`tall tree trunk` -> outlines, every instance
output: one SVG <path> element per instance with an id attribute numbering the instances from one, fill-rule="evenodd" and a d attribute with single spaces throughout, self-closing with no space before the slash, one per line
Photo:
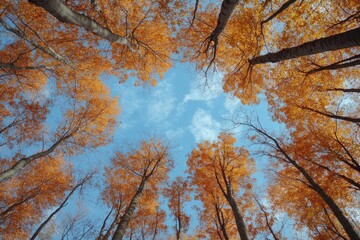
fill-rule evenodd
<path id="1" fill-rule="evenodd" d="M 232 210 L 235 220 L 238 232 L 241 240 L 249 240 L 248 234 L 247 231 L 244 220 L 242 216 L 234 198 L 232 194 L 233 190 L 232 191 L 231 181 L 227 179 L 227 177 L 225 173 L 222 168 L 222 170 L 221 175 L 224 182 L 225 182 L 225 186 L 226 190 L 219 179 L 218 172 L 217 174 L 216 169 L 214 172 L 217 183 L 224 197 L 225 197 L 229 204 Z"/>
<path id="2" fill-rule="evenodd" d="M 360 46 L 360 27 L 342 33 L 308 42 L 302 44 L 294 47 L 288 48 L 283 49 L 275 53 L 270 53 L 263 55 L 261 55 L 249 60 L 250 65 L 261 64 L 271 62 L 276 63 L 285 60 L 292 59 L 304 56 L 331 51 L 347 48 L 358 46 Z"/>
<path id="3" fill-rule="evenodd" d="M 226 197 L 226 198 L 228 202 L 231 207 L 233 214 L 234 215 L 236 224 L 239 234 L 241 240 L 249 240 L 249 238 L 247 232 L 247 231 L 244 220 L 237 205 L 235 200 L 232 195 L 233 194 L 228 194 Z"/>
<path id="4" fill-rule="evenodd" d="M 294 3 L 297 1 L 295 0 L 289 0 L 283 4 L 279 9 L 270 16 L 261 22 L 261 25 L 270 21 L 274 18 L 280 14 L 288 8 Z"/>
<path id="5" fill-rule="evenodd" d="M 131 200 L 124 214 L 121 218 L 116 230 L 115 230 L 112 240 L 122 240 L 125 233 L 127 227 L 129 223 L 134 212 L 138 202 L 141 196 L 145 186 L 145 180 L 143 180 L 140 185 L 137 191 Z"/>
<path id="6" fill-rule="evenodd" d="M 305 178 L 311 187 L 321 198 L 328 206 L 332 211 L 339 222 L 351 240 L 360 240 L 360 236 L 359 235 L 354 228 L 351 223 L 344 214 L 340 208 L 335 202 L 324 190 L 321 186 L 316 183 L 316 182 L 306 170 L 301 166 L 290 156 L 287 153 L 280 145 L 278 141 L 264 131 L 250 124 L 249 126 L 253 128 L 257 132 L 271 140 L 274 144 L 277 150 L 285 157 L 287 161 L 295 167 Z"/>
<path id="7" fill-rule="evenodd" d="M 225 240 L 230 240 L 230 239 L 227 233 L 226 228 L 226 223 L 225 223 L 222 211 L 217 203 L 214 203 L 214 205 L 216 212 L 216 217 L 219 224 L 220 229 L 223 235 Z"/>
<path id="8" fill-rule="evenodd" d="M 219 36 L 225 28 L 227 24 L 227 23 L 231 16 L 236 6 L 239 2 L 239 0 L 224 0 L 222 3 L 219 15 L 218 16 L 217 24 L 211 35 L 211 40 L 215 42 L 216 45 L 217 41 L 217 40 Z"/>
<path id="9" fill-rule="evenodd" d="M 76 12 L 71 9 L 65 4 L 60 0 L 28 0 L 37 6 L 42 8 L 52 15 L 60 21 L 66 23 L 73 24 L 77 26 L 82 27 L 96 35 L 101 37 L 111 42 L 114 42 L 119 44 L 126 45 L 131 49 L 131 44 L 126 36 L 121 36 L 112 32 L 111 30 L 101 25 L 91 18 L 84 15 Z"/>
<path id="10" fill-rule="evenodd" d="M 78 188 L 82 186 L 92 177 L 94 173 L 90 173 L 90 174 L 86 176 L 79 182 L 75 185 L 69 193 L 64 200 L 56 210 L 50 214 L 48 218 L 40 225 L 30 239 L 31 240 L 35 240 L 38 235 L 46 225 L 61 209 L 67 205 L 67 202 L 68 200 L 71 196 Z"/>
<path id="11" fill-rule="evenodd" d="M 328 88 L 330 89 L 326 89 L 326 91 L 340 91 L 346 93 L 360 93 L 360 88 L 347 88 L 349 89 L 341 88 Z"/>
<path id="12" fill-rule="evenodd" d="M 335 216 L 343 227 L 346 233 L 347 233 L 351 240 L 360 240 L 360 237 L 355 230 L 348 219 L 346 217 L 339 207 L 329 195 L 323 190 L 321 186 L 316 183 L 315 181 L 306 170 L 299 165 L 293 160 L 290 161 L 289 158 L 287 158 L 293 166 L 295 166 L 302 174 L 305 177 L 312 187 L 329 207 L 331 209 Z"/>
<path id="13" fill-rule="evenodd" d="M 28 157 L 25 157 L 21 159 L 10 168 L 0 173 L 0 182 L 2 182 L 9 179 L 14 175 L 28 164 L 31 162 L 48 155 L 52 153 L 58 146 L 59 145 L 67 139 L 71 137 L 71 134 L 67 136 L 63 137 L 53 144 L 50 148 L 46 150 L 32 155 Z"/>

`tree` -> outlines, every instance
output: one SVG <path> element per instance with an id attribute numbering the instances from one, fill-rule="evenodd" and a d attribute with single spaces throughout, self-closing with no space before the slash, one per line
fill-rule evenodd
<path id="1" fill-rule="evenodd" d="M 118 217 L 115 221 L 116 224 L 112 239 L 122 239 L 131 220 L 135 215 L 135 211 L 143 195 L 152 196 L 150 199 L 156 199 L 152 202 L 155 203 L 159 192 L 159 184 L 166 180 L 168 171 L 172 164 L 172 160 L 170 156 L 170 146 L 159 139 L 153 138 L 146 141 L 141 141 L 139 148 L 130 147 L 127 153 L 117 152 L 115 156 L 112 160 L 112 166 L 106 169 L 107 186 L 105 190 L 105 201 L 109 205 L 119 209 L 120 213 Z M 147 202 L 143 204 L 151 204 L 151 201 Z"/>
<path id="2" fill-rule="evenodd" d="M 231 208 L 236 224 L 239 235 L 242 240 L 249 239 L 244 219 L 244 213 L 241 213 L 237 202 L 239 198 L 245 210 L 248 203 L 251 186 L 250 176 L 253 170 L 252 168 L 253 164 L 251 159 L 248 158 L 248 152 L 243 148 L 235 147 L 234 144 L 236 140 L 231 134 L 225 133 L 221 133 L 218 138 L 218 141 L 213 143 L 205 142 L 197 145 L 197 149 L 193 150 L 188 160 L 189 171 L 191 178 L 192 185 L 197 186 L 198 190 L 207 193 L 213 193 L 214 185 L 219 190 Z M 241 197 L 240 196 L 240 191 L 242 192 Z"/>
<path id="3" fill-rule="evenodd" d="M 273 87 L 282 84 L 284 80 L 288 73 L 292 73 L 303 79 L 308 72 L 312 72 L 341 69 L 349 74 L 348 76 L 355 76 L 351 67 L 358 65 L 357 50 L 359 44 L 357 35 L 359 31 L 354 17 L 359 15 L 356 1 L 349 0 L 335 5 L 320 1 L 308 3 L 300 1 L 254 1 L 250 3 L 246 1 L 238 4 L 220 37 L 216 46 L 216 57 L 210 58 L 205 54 L 201 55 L 198 49 L 206 49 L 206 45 L 198 40 L 205 39 L 216 20 L 213 15 L 214 3 L 208 3 L 201 7 L 208 12 L 198 10 L 192 28 L 187 31 L 186 40 L 179 43 L 187 60 L 197 63 L 199 69 L 207 69 L 209 62 L 214 65 L 214 69 L 225 74 L 223 80 L 223 87 L 224 91 L 236 96 L 245 104 L 256 102 L 258 94 L 262 91 L 271 92 Z M 290 58 L 290 54 L 294 59 L 277 63 L 275 69 L 274 64 L 265 66 L 261 63 L 270 61 L 275 62 Z M 328 39 L 332 44 L 327 43 L 325 48 L 320 48 L 320 43 L 325 43 Z M 339 40 L 340 44 L 336 44 L 335 38 Z M 307 27 L 311 22 L 311 28 Z M 317 53 L 316 55 L 308 56 Z"/>
<path id="4" fill-rule="evenodd" d="M 68 204 L 67 202 L 68 200 L 75 191 L 79 188 L 83 188 L 85 184 L 86 183 L 92 178 L 95 173 L 96 172 L 91 172 L 81 179 L 73 186 L 72 186 L 70 191 L 60 205 L 43 221 L 33 234 L 30 239 L 32 240 L 36 239 L 36 238 L 51 220 L 60 210 Z"/>
<path id="5" fill-rule="evenodd" d="M 0 177 L 1 181 L 9 179 L 20 170 L 32 162 L 49 155 L 53 153 L 60 146 L 64 146 L 63 150 L 71 155 L 82 151 L 86 147 L 91 147 L 95 148 L 102 145 L 106 144 L 110 138 L 115 124 L 115 117 L 118 112 L 116 99 L 113 99 L 108 96 L 108 90 L 99 82 L 93 82 L 90 86 L 85 87 L 90 79 L 77 79 L 76 83 L 72 86 L 64 86 L 61 90 L 68 94 L 78 93 L 69 101 L 71 107 L 63 110 L 64 119 L 53 134 L 53 143 L 47 149 L 42 148 L 39 152 L 26 156 L 15 156 L 15 162 L 10 163 L 6 169 L 4 164 Z"/>
<path id="6" fill-rule="evenodd" d="M 58 155 L 53 158 L 47 157 L 31 164 L 26 171 L 22 171 L 18 176 L 0 185 L 1 191 L 1 207 L 0 220 L 1 224 L 0 233 L 4 239 L 27 239 L 30 235 L 34 226 L 42 220 L 46 211 L 59 204 L 68 189 L 70 189 L 73 180 L 72 173 L 72 168 Z M 48 160 L 53 164 L 47 164 Z"/>
<path id="7" fill-rule="evenodd" d="M 285 176 L 286 181 L 292 180 L 295 181 L 296 187 L 291 189 L 289 187 L 287 191 L 299 191 L 303 193 L 306 191 L 311 193 L 298 195 L 297 199 L 300 198 L 306 197 L 310 202 L 319 204 L 331 210 L 334 216 L 340 224 L 350 239 L 359 239 L 359 236 L 351 222 L 344 211 L 339 204 L 344 203 L 340 200 L 345 196 L 343 191 L 339 192 L 339 185 L 336 185 L 336 189 L 329 187 L 334 180 L 333 175 L 325 174 L 318 170 L 312 169 L 301 160 L 305 151 L 309 151 L 309 149 L 304 148 L 299 148 L 296 144 L 289 147 L 283 143 L 283 141 L 272 136 L 262 128 L 249 123 L 245 123 L 250 129 L 263 138 L 260 142 L 270 147 L 273 151 L 268 153 L 268 156 L 273 157 L 285 165 L 279 176 Z M 314 215 L 315 209 L 311 208 L 310 213 L 307 211 L 297 211 L 299 215 L 308 213 Z M 281 184 L 276 184 L 277 188 L 282 188 L 282 190 L 278 189 L 275 192 L 285 192 Z M 297 196 L 288 192 L 286 197 L 291 198 Z M 302 200 L 301 204 L 303 205 L 304 201 Z M 339 197 L 339 201 L 335 200 Z M 347 196 L 350 198 L 351 194 Z M 292 149 L 293 146 L 296 150 Z M 297 151 L 301 149 L 301 152 Z M 309 200 L 311 196 L 312 200 Z"/>
<path id="8" fill-rule="evenodd" d="M 138 209 L 134 216 L 129 223 L 128 228 L 126 235 L 125 235 L 127 239 L 151 239 L 153 240 L 161 238 L 165 233 L 167 227 L 165 224 L 165 219 L 166 215 L 165 211 L 160 209 L 160 206 L 156 198 L 154 203 L 149 203 L 146 195 L 145 197 L 139 202 Z"/>
<path id="9" fill-rule="evenodd" d="M 190 218 L 184 210 L 184 204 L 190 200 L 190 187 L 187 181 L 180 177 L 176 177 L 176 178 L 168 187 L 164 189 L 164 196 L 169 200 L 168 206 L 174 219 L 175 223 L 176 239 L 180 240 L 182 235 L 186 233 L 188 229 L 189 225 Z"/>
<path id="10" fill-rule="evenodd" d="M 121 82 L 126 81 L 129 75 L 137 78 L 135 84 L 141 84 L 145 83 L 156 84 L 156 78 L 161 77 L 171 65 L 170 60 L 170 55 L 175 52 L 177 46 L 173 44 L 172 31 L 175 31 L 177 23 L 181 22 L 179 13 L 184 4 L 165 1 L 143 1 L 135 4 L 131 1 L 114 2 L 108 1 L 99 2 L 91 7 L 87 7 L 87 3 L 81 1 L 68 4 L 61 1 L 42 1 L 32 0 L 28 2 L 34 3 L 30 7 L 40 12 L 34 5 L 41 8 L 51 15 L 50 22 L 54 21 L 54 17 L 63 23 L 67 32 L 75 31 L 80 33 L 88 39 L 92 46 L 97 47 L 103 39 L 108 41 L 109 51 L 105 54 L 114 61 L 111 72 L 116 74 L 121 78 Z M 92 36 L 81 30 L 83 29 L 99 37 Z"/>
<path id="11" fill-rule="evenodd" d="M 205 232 L 204 233 L 203 239 L 222 239 L 226 240 L 234 238 L 237 238 L 238 233 L 231 208 L 228 205 L 226 199 L 222 196 L 220 191 L 209 193 L 195 196 L 197 199 L 201 200 L 203 209 L 198 209 L 201 223 L 200 228 L 201 232 Z"/>

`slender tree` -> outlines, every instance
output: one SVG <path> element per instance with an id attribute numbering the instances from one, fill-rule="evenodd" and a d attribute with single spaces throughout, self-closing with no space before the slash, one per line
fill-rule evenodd
<path id="1" fill-rule="evenodd" d="M 106 189 L 107 195 L 106 200 L 109 205 L 115 204 L 117 202 L 122 202 L 123 209 L 120 210 L 121 214 L 116 224 L 116 228 L 111 239 L 121 239 L 124 237 L 129 224 L 134 215 L 143 195 L 148 195 L 153 196 L 153 200 L 159 193 L 158 184 L 167 178 L 167 172 L 172 163 L 170 156 L 170 146 L 157 139 L 154 138 L 147 141 L 141 141 L 139 148 L 132 148 L 126 153 L 117 152 L 112 161 L 112 167 L 106 170 L 107 174 L 107 181 L 108 185 Z M 119 176 L 124 179 L 119 182 Z M 150 202 L 145 202 L 142 204 L 146 204 Z"/>
<path id="2" fill-rule="evenodd" d="M 335 217 L 339 222 L 346 233 L 350 239 L 360 239 L 360 237 L 349 219 L 344 212 L 335 201 L 309 172 L 300 164 L 298 160 L 291 156 L 284 147 L 281 141 L 272 136 L 263 129 L 254 125 L 250 123 L 244 124 L 249 127 L 253 130 L 258 134 L 266 139 L 265 143 L 275 150 L 280 155 L 277 158 L 285 163 L 290 165 L 295 168 L 298 172 L 305 180 L 299 180 L 317 194 L 327 206 L 333 213 Z"/>
<path id="3" fill-rule="evenodd" d="M 215 185 L 222 194 L 231 208 L 239 235 L 242 240 L 249 239 L 244 219 L 244 213 L 241 212 L 237 202 L 236 193 L 239 193 L 240 189 L 245 192 L 242 197 L 245 203 L 249 189 L 251 189 L 250 177 L 252 165 L 251 159 L 248 158 L 248 154 L 245 149 L 234 147 L 235 139 L 231 134 L 221 133 L 218 138 L 219 140 L 213 143 L 207 142 L 198 144 L 198 148 L 193 150 L 188 160 L 189 172 L 191 175 L 193 185 L 199 186 L 204 185 L 205 191 L 211 192 Z"/>

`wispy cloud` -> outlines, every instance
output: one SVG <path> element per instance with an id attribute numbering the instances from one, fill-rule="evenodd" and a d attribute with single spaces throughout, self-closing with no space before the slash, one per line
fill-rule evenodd
<path id="1" fill-rule="evenodd" d="M 227 94 L 225 99 L 224 106 L 224 107 L 230 115 L 231 115 L 242 105 L 239 99 L 235 97 L 228 95 Z"/>
<path id="2" fill-rule="evenodd" d="M 219 73 L 213 75 L 213 77 L 207 79 L 207 80 L 198 78 L 194 81 L 192 82 L 190 92 L 186 94 L 183 100 L 182 104 L 184 104 L 190 101 L 208 101 L 217 98 L 222 91 L 222 82 L 223 74 Z"/>
<path id="3" fill-rule="evenodd" d="M 192 120 L 192 122 L 190 126 L 190 130 L 194 137 L 196 142 L 200 142 L 206 140 L 207 140 L 211 141 L 216 140 L 221 128 L 221 124 L 217 121 L 212 118 L 211 114 L 210 114 L 202 109 L 198 109 L 194 114 Z"/>
<path id="4" fill-rule="evenodd" d="M 156 90 L 151 94 L 151 98 L 149 100 L 147 110 L 148 120 L 154 123 L 160 123 L 164 121 L 168 118 L 170 114 L 173 110 L 175 106 L 175 102 L 176 100 L 173 88 L 171 84 L 167 81 L 168 82 L 160 82 L 156 88 Z"/>

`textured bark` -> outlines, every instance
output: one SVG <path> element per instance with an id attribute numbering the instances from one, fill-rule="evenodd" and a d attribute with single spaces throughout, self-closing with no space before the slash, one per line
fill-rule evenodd
<path id="1" fill-rule="evenodd" d="M 231 181 L 228 180 L 223 170 L 221 174 L 224 181 L 226 185 L 225 188 L 226 188 L 225 190 L 220 181 L 217 173 L 215 169 L 215 177 L 218 185 L 222 193 L 228 202 L 232 210 L 235 220 L 238 232 L 241 240 L 249 240 L 248 234 L 247 231 L 244 220 L 233 196 L 233 191 L 231 185 Z"/>
<path id="2" fill-rule="evenodd" d="M 249 240 L 249 238 L 247 232 L 247 231 L 244 220 L 237 205 L 235 200 L 231 194 L 228 194 L 226 198 L 229 203 L 229 204 L 231 207 L 233 214 L 234 215 L 236 224 L 240 237 L 241 240 Z"/>
<path id="3" fill-rule="evenodd" d="M 131 200 L 128 207 L 125 212 L 123 216 L 121 218 L 116 230 L 112 238 L 112 240 L 122 240 L 125 234 L 126 229 L 133 215 L 138 202 L 141 196 L 145 186 L 145 181 L 147 180 L 142 180 L 142 181 L 137 191 Z"/>
<path id="4" fill-rule="evenodd" d="M 224 0 L 222 3 L 220 12 L 218 16 L 217 24 L 211 35 L 211 40 L 217 43 L 217 40 L 219 36 L 225 28 L 227 24 L 227 23 L 231 16 L 236 6 L 239 2 L 239 0 Z"/>
<path id="5" fill-rule="evenodd" d="M 60 21 L 66 23 L 73 24 L 77 26 L 81 27 L 91 32 L 96 35 L 101 37 L 111 42 L 113 42 L 131 47 L 131 44 L 127 37 L 123 36 L 113 33 L 110 29 L 105 27 L 101 25 L 91 18 L 84 15 L 76 12 L 71 9 L 65 4 L 60 0 L 28 0 L 37 6 L 42 8 L 52 15 Z"/>
<path id="6" fill-rule="evenodd" d="M 340 91 L 346 93 L 360 93 L 360 88 L 351 88 L 347 89 L 341 88 L 333 88 L 329 89 L 326 89 L 326 91 Z"/>
<path id="7" fill-rule="evenodd" d="M 110 226 L 106 232 L 106 234 L 102 237 L 98 239 L 100 240 L 105 240 L 109 239 L 110 236 L 113 228 L 115 227 L 119 219 L 120 214 L 121 204 L 117 210 L 117 212 Z"/>
<path id="8" fill-rule="evenodd" d="M 309 184 L 309 185 L 321 198 L 327 205 L 331 210 L 351 240 L 360 240 L 360 236 L 359 235 L 354 228 L 351 223 L 347 218 L 339 207 L 335 202 L 325 191 L 320 185 L 316 183 L 316 182 L 306 170 L 301 166 L 290 156 L 287 153 L 281 146 L 279 142 L 264 131 L 250 124 L 249 126 L 259 133 L 264 136 L 270 140 L 274 143 L 274 147 L 286 158 L 287 162 L 293 165 L 305 178 Z"/>
<path id="9" fill-rule="evenodd" d="M 226 27 L 227 23 L 231 16 L 235 8 L 239 1 L 240 0 L 224 0 L 222 3 L 220 13 L 219 13 L 216 26 L 212 33 L 205 39 L 204 43 L 207 42 L 204 52 L 208 52 L 211 47 L 213 50 L 211 56 L 211 58 L 208 66 L 205 72 L 207 73 L 211 66 L 214 62 L 216 58 L 218 39 L 220 35 Z"/>
<path id="10" fill-rule="evenodd" d="M 295 0 L 289 0 L 283 4 L 278 10 L 266 19 L 260 23 L 262 24 L 266 23 L 270 21 L 274 18 L 280 14 L 284 11 L 291 6 L 291 4 L 295 3 L 297 1 Z"/>
<path id="11" fill-rule="evenodd" d="M 67 139 L 70 138 L 70 135 L 63 137 L 56 142 L 49 148 L 46 150 L 32 155 L 28 157 L 25 157 L 21 159 L 10 168 L 0 173 L 0 182 L 2 182 L 9 179 L 19 171 L 31 162 L 48 155 L 52 153 L 59 145 Z"/>
<path id="12" fill-rule="evenodd" d="M 283 49 L 278 52 L 274 53 L 270 53 L 263 55 L 259 56 L 249 60 L 250 65 L 262 64 L 265 63 L 272 62 L 274 63 L 286 60 L 319 53 L 353 47 L 360 46 L 360 27 L 342 33 L 327 37 L 318 39 L 304 43 L 298 46 Z"/>

